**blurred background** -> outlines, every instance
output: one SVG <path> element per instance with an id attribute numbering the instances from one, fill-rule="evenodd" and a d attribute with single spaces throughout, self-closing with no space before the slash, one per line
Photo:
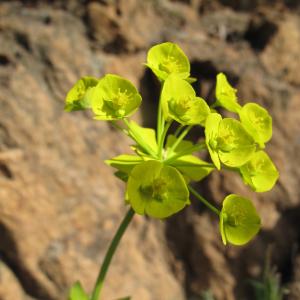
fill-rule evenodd
<path id="1" fill-rule="evenodd" d="M 281 284 L 290 291 L 284 299 L 300 300 L 300 96 L 300 0 L 177 0 L 126 0 L 4 1 L 0 3 L 0 300 L 67 300 L 68 289 L 74 281 L 80 280 L 87 291 L 91 291 L 107 246 L 124 214 L 124 185 L 113 176 L 113 170 L 103 164 L 103 160 L 124 152 L 129 153 L 129 141 L 105 122 L 93 121 L 87 112 L 65 113 L 63 109 L 66 92 L 82 76 L 89 75 L 99 77 L 108 72 L 124 76 L 136 84 L 143 96 L 143 109 L 134 117 L 146 126 L 154 126 L 158 85 L 150 71 L 144 68 L 147 50 L 156 43 L 171 41 L 179 44 L 191 60 L 192 75 L 198 79 L 195 89 L 205 99 L 212 102 L 216 74 L 222 70 L 238 90 L 240 102 L 253 101 L 265 106 L 273 117 L 273 138 L 266 148 L 280 171 L 280 180 L 274 189 L 268 193 L 256 194 L 244 185 L 239 177 L 227 172 L 215 172 L 198 186 L 200 192 L 218 206 L 229 192 L 251 197 L 261 215 L 263 226 L 257 238 L 245 247 L 223 247 L 218 228 L 218 220 L 197 201 L 183 211 L 164 222 L 136 216 L 125 236 L 110 269 L 104 290 L 103 299 L 108 300 L 131 295 L 133 300 L 193 300 L 202 299 L 229 300 L 273 300 L 278 298 L 259 298 L 254 295 L 253 280 L 264 284 L 270 276 L 273 285 L 280 276 Z M 267 257 L 276 270 L 263 277 Z"/>

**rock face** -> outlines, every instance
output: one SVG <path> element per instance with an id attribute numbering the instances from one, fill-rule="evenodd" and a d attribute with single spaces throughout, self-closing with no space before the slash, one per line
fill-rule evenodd
<path id="1" fill-rule="evenodd" d="M 91 290 L 108 244 L 126 209 L 123 202 L 124 185 L 113 176 L 113 171 L 104 164 L 103 160 L 129 150 L 129 142 L 104 122 L 93 121 L 88 113 L 83 112 L 68 114 L 63 111 L 65 93 L 80 76 L 89 75 L 99 77 L 108 72 L 121 74 L 132 80 L 140 89 L 144 97 L 144 108 L 137 118 L 152 126 L 156 103 L 151 100 L 158 88 L 150 73 L 142 67 L 147 49 L 153 44 L 168 40 L 180 44 L 191 60 L 193 76 L 198 78 L 200 83 L 195 86 L 198 93 L 209 101 L 214 100 L 212 91 L 216 74 L 223 70 L 238 89 L 241 101 L 255 101 L 267 107 L 273 116 L 274 136 L 267 150 L 276 163 L 280 173 L 279 184 L 269 193 L 255 194 L 245 187 L 238 177 L 226 172 L 214 173 L 198 187 L 202 194 L 219 205 L 226 194 L 233 192 L 251 197 L 262 215 L 263 229 L 257 239 L 244 248 L 223 247 L 218 232 L 218 220 L 196 202 L 164 223 L 136 216 L 124 238 L 109 273 L 104 291 L 104 299 L 114 299 L 132 294 L 133 299 L 166 300 L 200 299 L 203 292 L 210 289 L 217 300 L 254 299 L 245 281 L 261 273 L 267 246 L 273 245 L 273 261 L 290 291 L 290 299 L 299 300 L 300 272 L 299 262 L 300 220 L 300 168 L 300 78 L 298 74 L 300 46 L 300 22 L 297 1 L 169 1 L 165 0 L 73 1 L 33 1 L 1 1 L 0 6 L 0 288 L 0 300 L 23 299 L 57 300 L 66 299 L 68 289 L 74 281 L 80 280 L 87 291 Z"/>

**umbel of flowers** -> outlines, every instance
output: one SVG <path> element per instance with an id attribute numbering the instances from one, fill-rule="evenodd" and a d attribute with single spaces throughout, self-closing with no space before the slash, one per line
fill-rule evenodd
<path id="1" fill-rule="evenodd" d="M 158 109 L 156 130 L 140 126 L 129 118 L 138 109 L 142 102 L 142 98 L 137 89 L 130 81 L 117 75 L 108 74 L 101 78 L 83 77 L 71 88 L 66 98 L 65 111 L 91 110 L 95 120 L 109 121 L 133 140 L 132 150 L 134 154 L 123 154 L 107 160 L 106 163 L 116 169 L 115 175 L 126 183 L 125 204 L 131 207 L 127 216 L 128 224 L 134 213 L 160 219 L 164 219 L 180 211 L 190 204 L 191 193 L 217 215 L 219 219 L 220 234 L 224 244 L 243 245 L 250 241 L 259 231 L 261 223 L 258 213 L 250 200 L 240 195 L 232 194 L 225 198 L 220 210 L 205 199 L 190 185 L 202 180 L 213 171 L 219 171 L 223 168 L 239 174 L 244 183 L 257 192 L 265 192 L 271 190 L 278 178 L 278 172 L 271 159 L 265 151 L 265 145 L 272 137 L 272 119 L 267 110 L 255 103 L 248 103 L 243 106 L 238 103 L 237 90 L 232 87 L 223 73 L 219 73 L 216 78 L 215 101 L 210 107 L 203 98 L 197 96 L 191 84 L 195 79 L 190 76 L 190 62 L 180 47 L 174 43 L 166 42 L 152 47 L 148 52 L 146 66 L 152 70 L 161 85 L 161 91 Z M 184 139 L 192 127 L 204 127 L 205 139 L 194 143 Z M 236 114 L 233 118 L 221 117 L 218 107 Z M 211 161 L 201 160 L 198 156 L 199 151 L 209 151 Z M 78 283 L 72 290 L 75 296 L 70 299 L 77 300 L 76 296 L 84 292 Z M 90 299 L 97 300 L 101 289 L 97 284 Z M 176 123 L 177 129 L 173 134 L 168 133 L 172 123 Z M 105 271 L 102 275 L 104 281 Z"/>

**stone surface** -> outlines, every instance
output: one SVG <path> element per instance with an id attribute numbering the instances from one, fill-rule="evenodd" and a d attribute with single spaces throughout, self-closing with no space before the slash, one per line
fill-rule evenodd
<path id="1" fill-rule="evenodd" d="M 124 238 L 109 273 L 104 291 L 104 299 L 114 299 L 132 294 L 133 299 L 152 300 L 200 299 L 204 291 L 211 290 L 217 300 L 253 299 L 250 289 L 244 282 L 250 278 L 257 278 L 262 271 L 267 247 L 273 245 L 273 261 L 295 300 L 299 299 L 300 190 L 298 186 L 300 181 L 300 98 L 299 64 L 300 36 L 299 16 L 291 1 L 276 1 L 276 6 L 267 1 L 164 1 L 160 0 L 82 1 L 69 0 L 65 1 L 1 1 L 0 8 L 0 300 L 34 299 L 47 300 L 66 299 L 68 289 L 74 281 L 80 280 L 85 288 L 90 292 L 110 240 L 126 209 L 123 202 L 124 186 L 113 175 L 113 171 L 104 164 L 103 160 L 129 150 L 130 142 L 105 123 L 93 121 L 89 113 L 83 112 L 68 114 L 63 111 L 65 93 L 80 76 L 90 75 L 99 77 L 108 72 L 120 74 L 133 81 L 140 89 L 144 97 L 143 110 L 133 118 L 153 126 L 156 103 L 152 100 L 159 88 L 152 75 L 143 66 L 147 49 L 153 44 L 168 40 L 179 43 L 191 59 L 193 76 L 199 79 L 194 89 L 211 103 L 216 73 L 223 71 L 238 89 L 240 102 L 253 101 L 266 106 L 271 112 L 274 122 L 273 138 L 267 149 L 280 171 L 280 181 L 272 191 L 262 194 L 255 194 L 245 187 L 239 177 L 229 172 L 214 173 L 197 187 L 202 194 L 219 206 L 226 195 L 233 192 L 251 197 L 261 214 L 264 225 L 260 235 L 245 248 L 224 247 L 218 234 L 218 219 L 195 201 L 184 211 L 163 222 L 136 216 Z"/>

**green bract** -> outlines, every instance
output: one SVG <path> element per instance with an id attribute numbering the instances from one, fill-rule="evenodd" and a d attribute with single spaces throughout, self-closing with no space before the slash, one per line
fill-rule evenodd
<path id="1" fill-rule="evenodd" d="M 246 198 L 237 195 L 231 194 L 225 198 L 223 202 L 223 206 L 220 215 L 220 229 L 223 242 L 226 246 L 227 242 L 236 245 L 241 245 L 245 244 L 251 240 L 258 232 L 261 224 L 260 219 L 252 202 Z"/>
<path id="2" fill-rule="evenodd" d="M 279 174 L 275 166 L 269 156 L 263 151 L 257 151 L 247 163 L 240 168 L 240 171 L 242 175 L 244 182 L 250 186 L 254 191 L 259 192 L 265 192 L 270 190 L 275 184 L 279 176 Z"/>
<path id="3" fill-rule="evenodd" d="M 254 139 L 260 146 L 260 147 L 264 148 L 264 144 L 271 139 L 272 135 L 272 119 L 268 112 L 264 108 L 259 105 L 255 103 L 248 103 L 243 106 L 239 113 L 241 121 L 245 129 L 251 134 Z"/>
<path id="4" fill-rule="evenodd" d="M 94 89 L 92 95 L 92 109 L 95 115 L 94 119 L 103 120 L 112 120 L 121 119 L 127 117 L 131 115 L 136 111 L 140 104 L 142 99 L 140 95 L 137 90 L 131 82 L 117 75 L 107 74 L 102 78 Z"/>
<path id="5" fill-rule="evenodd" d="M 75 85 L 71 88 L 66 97 L 66 100 L 65 111 L 71 112 L 69 111 L 83 110 L 91 107 L 91 95 L 94 88 L 98 83 L 98 79 L 91 77 L 83 77 L 75 83 Z"/>
<path id="6" fill-rule="evenodd" d="M 226 118 L 222 119 L 221 115 L 213 113 L 207 117 L 205 132 L 206 138 L 206 143 L 212 160 L 218 169 L 220 169 L 220 161 L 224 164 L 230 167 L 238 167 L 246 163 L 250 159 L 256 148 L 254 140 L 243 127 L 239 121 L 231 118 Z"/>
<path id="7" fill-rule="evenodd" d="M 134 167 L 129 176 L 127 187 L 127 193 L 129 202 L 135 212 L 142 215 L 146 214 L 155 218 L 165 218 L 183 209 L 189 202 L 189 193 L 183 177 L 174 167 L 167 166 L 160 162 L 152 160 L 150 161 L 144 162 Z"/>
<path id="8" fill-rule="evenodd" d="M 162 92 L 161 96 L 162 106 L 163 112 L 165 119 L 171 118 L 183 125 L 194 125 L 199 124 L 204 126 L 206 118 L 210 113 L 209 107 L 205 101 L 201 98 L 196 96 L 195 92 L 193 88 L 187 81 L 182 79 L 176 74 L 171 74 L 165 81 Z"/>
<path id="9" fill-rule="evenodd" d="M 152 47 L 148 52 L 146 65 L 152 70 L 159 80 L 163 81 L 171 74 L 177 74 L 180 78 L 187 79 L 190 75 L 190 64 L 188 59 L 184 53 L 179 46 L 173 43 L 167 42 Z"/>
<path id="10" fill-rule="evenodd" d="M 238 112 L 241 108 L 237 101 L 237 98 L 236 94 L 237 90 L 232 87 L 227 80 L 226 76 L 222 73 L 217 74 L 216 91 L 216 96 L 217 100 L 216 102 L 216 106 L 221 106 L 232 112 Z"/>

